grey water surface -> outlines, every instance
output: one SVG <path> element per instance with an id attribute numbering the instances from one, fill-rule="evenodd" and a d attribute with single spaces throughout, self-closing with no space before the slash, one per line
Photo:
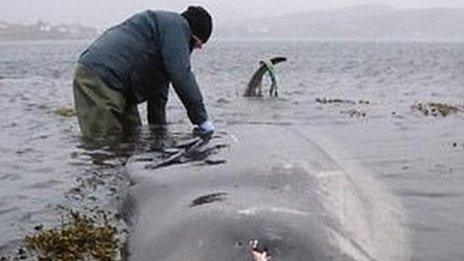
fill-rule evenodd
<path id="1" fill-rule="evenodd" d="M 410 231 L 411 260 L 462 260 L 464 256 L 464 143 L 464 116 L 462 112 L 445 117 L 425 116 L 410 109 L 417 102 L 444 102 L 459 106 L 464 106 L 464 44 L 440 42 L 366 42 L 238 41 L 229 40 L 212 42 L 203 50 L 195 53 L 193 59 L 194 68 L 212 118 L 219 131 L 240 127 L 244 133 L 250 125 L 269 125 L 290 126 L 304 133 L 313 133 L 322 138 L 314 141 L 347 168 L 358 165 L 384 185 L 403 206 L 399 208 L 403 227 Z M 121 169 L 129 154 L 146 153 L 150 149 L 151 137 L 147 130 L 143 131 L 139 144 L 130 153 L 120 152 L 119 154 L 89 147 L 81 141 L 76 118 L 57 115 L 54 110 L 63 107 L 72 107 L 72 72 L 76 59 L 88 42 L 82 41 L 65 41 L 61 42 L 1 42 L 0 48 L 0 254 L 9 254 L 22 236 L 32 231 L 37 224 L 52 224 L 56 218 L 55 206 L 61 204 L 70 204 L 79 208 L 91 204 L 112 204 L 118 201 L 129 182 Z M 280 81 L 279 98 L 246 99 L 242 97 L 248 81 L 261 59 L 274 56 L 287 56 L 288 62 L 277 66 Z M 187 137 L 191 127 L 175 95 L 171 93 L 168 114 L 170 129 L 174 137 Z M 324 98 L 349 100 L 354 102 L 336 103 L 320 103 Z M 263 134 L 263 142 L 270 138 Z"/>

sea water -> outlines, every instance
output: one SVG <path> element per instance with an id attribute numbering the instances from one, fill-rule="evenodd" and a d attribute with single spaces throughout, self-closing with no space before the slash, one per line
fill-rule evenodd
<path id="1" fill-rule="evenodd" d="M 246 132 L 247 126 L 255 124 L 291 126 L 304 132 L 318 132 L 323 138 L 319 144 L 347 166 L 360 165 L 387 188 L 402 205 L 403 226 L 410 231 L 412 260 L 460 260 L 464 258 L 464 151 L 464 112 L 460 112 L 443 117 L 427 116 L 411 107 L 420 103 L 435 102 L 448 103 L 462 109 L 464 104 L 464 44 L 447 42 L 354 42 L 271 40 L 261 41 L 215 40 L 193 55 L 193 66 L 209 112 L 219 131 L 226 130 L 229 125 L 241 125 Z M 72 75 L 76 60 L 89 41 L 57 41 L 51 42 L 0 42 L 0 253 L 10 253 L 25 234 L 33 232 L 34 225 L 56 223 L 56 205 L 71 205 L 76 208 L 85 208 L 89 205 L 111 205 L 119 200 L 128 182 L 121 169 L 129 153 L 116 154 L 87 146 L 81 139 L 76 117 L 64 117 L 55 111 L 61 108 L 72 108 Z M 249 79 L 261 59 L 284 55 L 289 61 L 276 66 L 279 79 L 279 99 L 269 97 L 246 99 L 242 97 Z M 171 92 L 168 108 L 169 129 L 175 136 L 188 136 L 191 126 L 177 97 Z M 143 134 L 141 145 L 130 153 L 149 149 L 150 135 Z M 141 105 L 140 110 L 144 119 L 145 107 Z"/>

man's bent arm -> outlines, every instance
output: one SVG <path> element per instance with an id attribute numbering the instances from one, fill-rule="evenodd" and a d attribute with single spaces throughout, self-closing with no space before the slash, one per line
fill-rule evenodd
<path id="1" fill-rule="evenodd" d="M 181 18 L 180 19 L 172 21 L 161 30 L 161 37 L 160 41 L 161 45 L 161 52 L 168 77 L 187 111 L 190 121 L 194 124 L 200 124 L 204 122 L 208 119 L 207 113 L 203 102 L 203 98 L 195 77 L 191 69 L 190 56 L 190 48 L 189 46 L 191 34 L 187 22 Z"/>

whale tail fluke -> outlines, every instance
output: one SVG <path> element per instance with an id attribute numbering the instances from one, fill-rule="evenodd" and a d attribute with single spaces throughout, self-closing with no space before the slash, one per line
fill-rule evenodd
<path id="1" fill-rule="evenodd" d="M 268 60 L 259 61 L 260 66 L 255 72 L 248 83 L 247 88 L 244 94 L 245 97 L 256 97 L 262 96 L 262 84 L 263 76 L 268 72 L 271 78 L 272 82 L 270 93 L 271 97 L 272 95 L 276 96 L 278 95 L 277 88 L 277 79 L 274 67 L 274 65 L 287 61 L 287 57 L 282 57 L 274 57 Z"/>

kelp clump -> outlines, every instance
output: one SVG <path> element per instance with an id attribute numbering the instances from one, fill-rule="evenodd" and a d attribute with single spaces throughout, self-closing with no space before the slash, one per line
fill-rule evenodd
<path id="1" fill-rule="evenodd" d="M 316 98 L 316 102 L 322 104 L 337 104 L 335 103 L 342 104 L 353 104 L 351 105 L 358 104 L 362 104 L 366 105 L 370 104 L 370 101 L 366 100 L 360 100 L 356 101 L 352 100 L 335 98 L 336 99 L 322 98 Z"/>
<path id="2" fill-rule="evenodd" d="M 73 117 L 77 115 L 76 111 L 72 108 L 66 107 L 62 107 L 57 109 L 53 112 L 56 114 L 63 117 Z"/>
<path id="3" fill-rule="evenodd" d="M 39 231 L 37 234 L 25 237 L 24 244 L 26 248 L 37 256 L 38 260 L 109 260 L 120 260 L 119 245 L 119 241 L 117 235 L 117 230 L 115 226 L 111 225 L 109 220 L 104 213 L 101 221 L 97 222 L 88 216 L 70 210 L 68 222 L 63 222 L 60 227 L 52 229 Z"/>
<path id="4" fill-rule="evenodd" d="M 366 117 L 367 113 L 362 111 L 360 111 L 356 109 L 352 109 L 344 111 L 340 111 L 340 113 L 345 114 L 351 115 L 349 116 L 351 117 L 358 117 L 356 118 L 362 117 Z"/>
<path id="5" fill-rule="evenodd" d="M 420 113 L 425 116 L 429 116 L 438 117 L 438 116 L 445 117 L 451 114 L 455 114 L 463 110 L 459 109 L 461 108 L 448 104 L 444 103 L 440 103 L 431 102 L 427 103 L 418 103 L 411 106 L 412 110 Z"/>

